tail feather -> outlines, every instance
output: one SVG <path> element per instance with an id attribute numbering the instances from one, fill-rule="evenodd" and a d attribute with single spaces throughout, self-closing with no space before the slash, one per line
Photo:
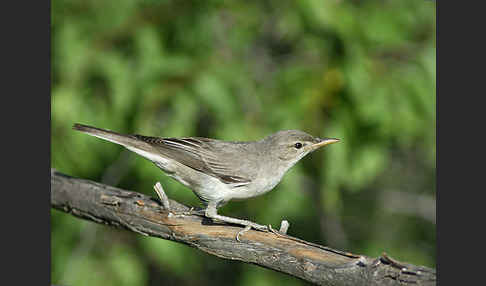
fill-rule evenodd
<path id="1" fill-rule="evenodd" d="M 121 145 L 125 147 L 131 151 L 135 152 L 153 161 L 153 155 L 157 153 L 151 145 L 131 135 L 122 134 L 112 131 L 90 126 L 77 123 L 72 126 L 73 129 L 87 134 L 102 139 Z"/>
<path id="2" fill-rule="evenodd" d="M 95 134 L 97 133 L 102 134 L 106 134 L 121 135 L 121 134 L 116 132 L 99 128 L 81 124 L 77 123 L 75 123 L 72 128 L 72 129 L 83 132 L 89 134 Z"/>
<path id="3" fill-rule="evenodd" d="M 114 143 L 119 144 L 124 146 L 128 144 L 131 145 L 130 143 L 134 141 L 136 141 L 128 135 L 121 134 L 116 132 L 95 127 L 79 124 L 77 123 L 73 125 L 73 129 L 87 134 L 93 136 L 109 141 Z"/>

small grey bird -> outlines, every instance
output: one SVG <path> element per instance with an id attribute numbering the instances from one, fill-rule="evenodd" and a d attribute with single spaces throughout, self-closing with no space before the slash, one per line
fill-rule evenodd
<path id="1" fill-rule="evenodd" d="M 198 137 L 172 138 L 163 138 L 138 135 L 128 135 L 80 124 L 75 124 L 72 129 L 121 145 L 151 161 L 168 175 L 192 190 L 205 206 L 204 215 L 209 218 L 245 226 L 244 230 L 238 233 L 237 238 L 243 232 L 253 228 L 259 230 L 268 230 L 267 226 L 257 224 L 247 220 L 238 219 L 217 214 L 217 209 L 231 200 L 242 200 L 265 194 L 271 190 L 279 183 L 286 172 L 303 157 L 321 147 L 340 140 L 333 138 L 317 138 L 298 130 L 291 130 L 279 131 L 258 141 L 234 142 Z"/>

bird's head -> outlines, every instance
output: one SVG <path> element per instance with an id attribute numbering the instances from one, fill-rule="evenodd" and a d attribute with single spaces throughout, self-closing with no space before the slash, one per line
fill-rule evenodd
<path id="1" fill-rule="evenodd" d="M 286 163 L 287 163 L 288 169 L 306 155 L 324 146 L 341 141 L 335 138 L 318 138 L 298 130 L 283 130 L 268 136 L 263 141 L 268 147 L 269 152 L 271 152 L 273 156 Z"/>

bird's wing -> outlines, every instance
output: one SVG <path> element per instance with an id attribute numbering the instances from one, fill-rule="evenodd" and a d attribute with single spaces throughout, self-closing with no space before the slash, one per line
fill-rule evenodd
<path id="1" fill-rule="evenodd" d="M 161 154 L 182 164 L 199 171 L 217 178 L 222 182 L 226 184 L 230 184 L 235 187 L 245 185 L 251 182 L 251 176 L 244 176 L 239 169 L 231 166 L 231 154 L 221 148 L 217 148 L 213 143 L 214 139 L 198 137 L 176 138 L 166 138 L 152 137 L 140 135 L 133 135 L 138 139 L 150 144 L 156 148 Z"/>

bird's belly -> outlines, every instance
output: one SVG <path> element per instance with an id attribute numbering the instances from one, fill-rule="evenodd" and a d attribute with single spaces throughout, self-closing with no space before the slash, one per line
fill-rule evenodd
<path id="1" fill-rule="evenodd" d="M 153 162 L 170 177 L 176 180 L 192 190 L 202 201 L 209 202 L 214 202 L 236 200 L 243 200 L 265 194 L 274 188 L 280 180 L 280 178 L 269 182 L 265 180 L 256 180 L 249 184 L 237 187 L 222 182 L 216 178 L 195 170 L 173 161 L 169 160 L 162 162 L 159 159 L 159 162 Z"/>
<path id="2" fill-rule="evenodd" d="M 263 182 L 255 181 L 250 185 L 249 185 L 237 188 L 234 188 L 230 191 L 232 191 L 232 198 L 235 200 L 242 200 L 251 198 L 262 195 L 272 190 L 278 183 L 278 181 L 272 182 Z"/>
<path id="3" fill-rule="evenodd" d="M 194 170 L 179 164 L 172 164 L 170 170 L 165 165 L 163 169 L 161 164 L 157 164 L 167 175 L 189 188 L 203 201 L 207 202 L 216 201 L 227 201 L 231 199 L 232 195 L 229 186 L 223 183 L 216 178 Z"/>

